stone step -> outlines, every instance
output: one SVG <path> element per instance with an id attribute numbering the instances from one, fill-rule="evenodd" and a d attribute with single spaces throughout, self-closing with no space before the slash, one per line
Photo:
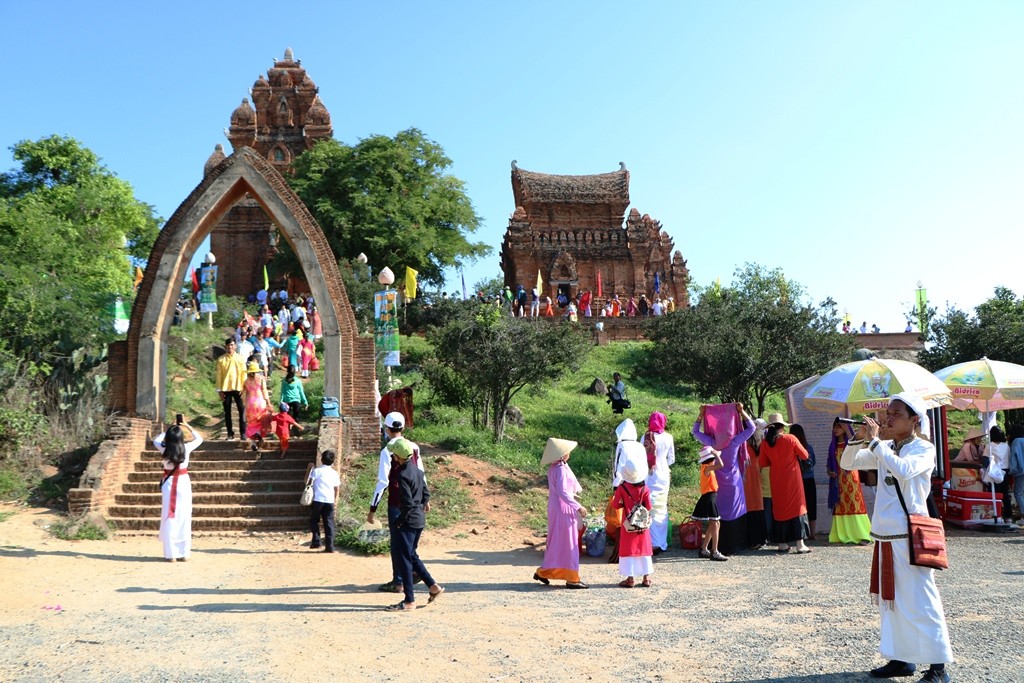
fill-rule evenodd
<path id="1" fill-rule="evenodd" d="M 256 518 L 192 518 L 192 532 L 244 531 L 306 531 L 309 527 L 309 513 L 301 516 L 263 516 Z M 111 523 L 120 531 L 128 531 L 143 532 L 147 535 L 154 535 L 159 531 L 160 521 L 159 515 L 155 518 L 110 518 Z"/>
<path id="2" fill-rule="evenodd" d="M 229 518 L 241 518 L 239 519 L 289 516 L 296 517 L 305 516 L 308 520 L 308 508 L 300 505 L 297 499 L 293 497 L 294 502 L 290 504 L 230 505 L 193 505 L 192 514 L 193 519 L 206 517 Z M 161 505 L 114 505 L 109 508 L 109 517 L 115 520 L 120 519 L 159 518 L 161 513 Z"/>
<path id="3" fill-rule="evenodd" d="M 291 479 L 299 481 L 304 481 L 305 467 L 291 470 L 271 469 L 252 469 L 248 468 L 240 469 L 194 470 L 190 468 L 190 477 L 194 486 L 201 482 L 220 481 L 233 481 L 246 483 L 287 480 Z M 158 488 L 163 477 L 163 469 L 152 469 L 145 471 L 128 473 L 128 482 L 133 483 L 153 483 Z"/>
<path id="4" fill-rule="evenodd" d="M 300 495 L 300 491 L 258 491 L 241 493 L 228 492 L 208 493 L 199 493 L 193 492 L 193 507 L 220 505 L 251 506 L 264 505 L 272 505 L 276 506 L 297 504 Z M 125 493 L 115 495 L 115 504 L 122 506 L 151 506 L 160 507 L 162 503 L 162 497 L 160 493 L 145 492 L 147 493 Z"/>
<path id="5" fill-rule="evenodd" d="M 202 474 L 204 481 L 197 481 L 191 477 L 193 494 L 206 493 L 252 493 L 291 492 L 298 493 L 305 487 L 303 478 L 285 479 L 263 479 L 256 481 L 227 480 L 223 481 L 205 481 L 209 473 Z M 159 477 L 153 477 L 149 481 L 138 483 L 127 483 L 123 485 L 123 492 L 129 494 L 146 494 L 155 492 L 159 496 Z"/>
<path id="6" fill-rule="evenodd" d="M 215 462 L 237 460 L 257 460 L 257 454 L 251 450 L 238 448 L 233 450 L 203 451 L 197 450 L 191 454 L 190 462 Z M 306 450 L 295 450 L 290 447 L 283 460 L 299 460 L 305 463 L 313 462 L 316 456 L 315 452 Z M 266 442 L 261 452 L 264 459 L 281 459 L 273 442 Z M 156 451 L 144 451 L 139 459 L 143 462 L 162 462 L 162 455 Z"/>
<path id="7" fill-rule="evenodd" d="M 227 453 L 242 451 L 248 451 L 249 445 L 247 441 L 206 441 L 193 452 L 193 459 L 200 454 Z M 292 438 L 289 443 L 289 453 L 293 452 L 306 454 L 316 452 L 317 442 L 313 440 L 296 439 Z M 144 454 L 160 455 L 150 441 L 144 450 Z M 267 448 L 276 448 L 279 442 L 276 438 L 266 438 L 265 443 Z"/>
<path id="8" fill-rule="evenodd" d="M 188 468 L 190 473 L 228 470 L 243 471 L 247 470 L 260 471 L 304 472 L 310 461 L 288 458 L 265 457 L 260 459 L 251 459 L 243 460 L 239 459 L 206 461 L 190 461 Z M 162 462 L 156 461 L 135 462 L 135 472 L 163 472 Z"/>

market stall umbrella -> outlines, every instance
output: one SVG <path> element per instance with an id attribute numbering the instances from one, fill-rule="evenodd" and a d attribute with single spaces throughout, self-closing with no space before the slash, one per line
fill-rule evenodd
<path id="1" fill-rule="evenodd" d="M 871 358 L 844 364 L 831 370 L 819 378 L 804 397 L 804 405 L 809 409 L 837 414 L 869 412 L 884 410 L 888 405 L 889 397 L 898 393 L 908 393 L 921 397 L 931 407 L 950 404 L 952 400 L 950 389 L 934 375 L 919 365 L 906 361 Z"/>
<path id="2" fill-rule="evenodd" d="M 990 412 L 1024 407 L 1024 366 L 1012 363 L 990 360 L 984 357 L 979 360 L 956 364 L 939 370 L 935 374 L 951 390 L 953 397 L 953 406 L 958 409 L 974 408 L 982 412 Z"/>

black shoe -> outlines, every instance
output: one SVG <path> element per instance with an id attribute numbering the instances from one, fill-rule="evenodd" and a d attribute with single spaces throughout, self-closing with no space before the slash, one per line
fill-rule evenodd
<path id="1" fill-rule="evenodd" d="M 533 579 L 538 581 L 545 585 L 549 585 L 550 581 L 549 580 L 545 578 L 540 576 L 539 574 L 535 572 L 533 576 Z"/>
<path id="2" fill-rule="evenodd" d="M 326 547 L 323 552 L 328 553 L 334 553 L 335 551 L 333 547 Z"/>
<path id="3" fill-rule="evenodd" d="M 906 677 L 913 676 L 916 672 L 916 665 L 896 660 L 892 660 L 883 666 L 870 670 L 869 675 L 874 678 L 885 678 Z"/>
<path id="4" fill-rule="evenodd" d="M 581 582 L 566 582 L 566 588 L 571 589 L 589 589 L 589 585 L 584 582 L 580 581 Z"/>
<path id="5" fill-rule="evenodd" d="M 663 551 L 663 549 L 657 546 L 652 549 L 652 556 L 656 556 L 660 555 Z"/>
<path id="6" fill-rule="evenodd" d="M 321 548 L 321 544 L 319 543 L 314 543 L 309 546 L 310 549 L 317 549 Z"/>
<path id="7" fill-rule="evenodd" d="M 919 683 L 950 683 L 950 677 L 944 668 L 938 670 L 934 669 L 930 669 L 925 672 L 924 676 L 920 679 Z"/>

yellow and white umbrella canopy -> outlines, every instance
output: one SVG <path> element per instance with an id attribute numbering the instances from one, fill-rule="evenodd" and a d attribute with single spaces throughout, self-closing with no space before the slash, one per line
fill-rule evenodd
<path id="1" fill-rule="evenodd" d="M 849 410 L 850 414 L 883 410 L 888 406 L 889 397 L 898 393 L 908 393 L 921 397 L 931 408 L 952 403 L 951 390 L 934 375 L 919 365 L 906 361 L 873 358 L 847 363 L 831 370 L 819 378 L 805 396 L 804 405 L 809 409 L 839 414 Z"/>
<path id="2" fill-rule="evenodd" d="M 959 409 L 974 408 L 983 412 L 989 412 L 1024 407 L 1024 366 L 1012 363 L 990 360 L 984 357 L 978 360 L 953 365 L 937 371 L 935 375 L 951 389 L 954 407 Z"/>

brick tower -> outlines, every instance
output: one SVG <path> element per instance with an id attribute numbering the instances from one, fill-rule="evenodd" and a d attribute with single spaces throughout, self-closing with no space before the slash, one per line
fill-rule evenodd
<path id="1" fill-rule="evenodd" d="M 246 146 L 252 148 L 284 175 L 289 173 L 294 159 L 317 142 L 333 135 L 330 115 L 318 96 L 318 88 L 288 47 L 282 60 L 276 60 L 265 76 L 261 74 L 251 89 L 252 105 L 246 97 L 232 114 L 226 134 L 235 152 Z M 263 287 L 263 267 L 276 255 L 277 233 L 269 218 L 255 200 L 247 197 L 236 204 L 211 233 L 211 249 L 219 263 L 218 293 L 233 296 L 248 296 Z M 203 169 L 207 171 L 225 159 L 222 145 L 218 144 Z"/>
<path id="2" fill-rule="evenodd" d="M 584 290 L 594 291 L 594 314 L 602 303 L 616 293 L 623 299 L 643 293 L 654 300 L 656 274 L 660 297 L 673 297 L 677 306 L 688 306 L 689 274 L 686 263 L 660 222 L 632 207 L 627 215 L 630 173 L 621 162 L 619 171 L 589 175 L 552 175 L 520 169 L 513 160 L 511 177 L 515 206 L 501 248 L 501 264 L 506 284 L 512 287 L 522 283 L 529 291 L 540 273 L 546 290 L 540 295 L 555 298 L 560 291 L 570 297 Z M 596 297 L 598 276 L 602 281 L 602 297 Z"/>

